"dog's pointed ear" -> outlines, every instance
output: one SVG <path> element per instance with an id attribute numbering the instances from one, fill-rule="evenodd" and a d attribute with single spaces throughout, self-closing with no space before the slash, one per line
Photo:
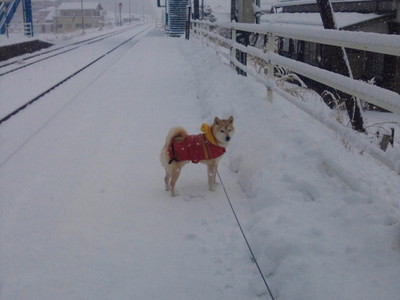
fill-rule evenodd
<path id="1" fill-rule="evenodd" d="M 229 123 L 232 124 L 234 119 L 233 116 L 230 116 L 228 120 Z"/>
<path id="2" fill-rule="evenodd" d="M 214 122 L 216 125 L 219 125 L 220 121 L 221 120 L 217 117 L 215 117 Z"/>

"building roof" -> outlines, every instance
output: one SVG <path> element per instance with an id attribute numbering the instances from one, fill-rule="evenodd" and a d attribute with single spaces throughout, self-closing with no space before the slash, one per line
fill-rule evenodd
<path id="1" fill-rule="evenodd" d="M 82 2 L 64 2 L 57 8 L 60 10 L 80 10 L 82 6 Z M 90 9 L 94 10 L 98 9 L 102 10 L 102 7 L 100 3 L 98 2 L 89 2 L 83 1 L 83 9 L 87 10 Z"/>

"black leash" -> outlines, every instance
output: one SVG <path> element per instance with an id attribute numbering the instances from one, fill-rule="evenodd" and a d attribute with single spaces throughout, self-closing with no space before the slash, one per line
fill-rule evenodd
<path id="1" fill-rule="evenodd" d="M 242 227 L 235 211 L 232 204 L 226 189 L 224 185 L 221 177 L 218 171 L 217 172 L 218 176 L 222 186 L 225 194 L 230 206 L 237 223 L 240 230 L 249 250 L 252 258 L 256 266 L 268 292 L 272 300 L 276 300 L 275 299 L 267 282 L 264 275 L 263 274 L 255 256 L 250 245 Z"/>
<path id="2" fill-rule="evenodd" d="M 168 164 L 170 164 L 174 161 L 179 162 L 177 158 L 176 157 L 174 145 L 174 143 L 171 143 L 171 147 L 172 157 L 169 161 Z"/>

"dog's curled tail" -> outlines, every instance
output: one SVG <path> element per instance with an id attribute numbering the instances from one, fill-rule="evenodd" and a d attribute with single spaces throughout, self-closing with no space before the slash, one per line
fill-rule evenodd
<path id="1" fill-rule="evenodd" d="M 185 139 L 188 134 L 184 128 L 180 127 L 175 127 L 171 128 L 167 136 L 166 141 L 166 145 L 169 146 L 172 141 L 181 142 Z"/>
<path id="2" fill-rule="evenodd" d="M 171 128 L 167 135 L 165 144 L 161 152 L 161 157 L 160 155 L 162 165 L 166 168 L 166 169 L 170 167 L 169 160 L 170 162 L 170 158 L 168 154 L 168 150 L 172 141 L 176 141 L 179 142 L 183 141 L 188 134 L 187 134 L 186 130 L 181 127 L 175 127 Z"/>

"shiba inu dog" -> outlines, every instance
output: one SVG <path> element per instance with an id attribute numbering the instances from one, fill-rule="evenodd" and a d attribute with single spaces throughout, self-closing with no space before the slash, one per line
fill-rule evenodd
<path id="1" fill-rule="evenodd" d="M 175 197 L 175 186 L 183 166 L 190 161 L 194 163 L 203 163 L 207 165 L 208 183 L 210 192 L 215 190 L 217 169 L 219 161 L 224 153 L 234 132 L 233 119 L 232 116 L 227 119 L 220 119 L 216 117 L 212 125 L 202 124 L 201 129 L 203 133 L 195 135 L 190 135 L 181 127 L 175 127 L 171 128 L 167 136 L 165 144 L 161 152 L 161 162 L 166 171 L 165 178 L 165 187 L 167 191 L 171 191 L 171 195 Z"/>

